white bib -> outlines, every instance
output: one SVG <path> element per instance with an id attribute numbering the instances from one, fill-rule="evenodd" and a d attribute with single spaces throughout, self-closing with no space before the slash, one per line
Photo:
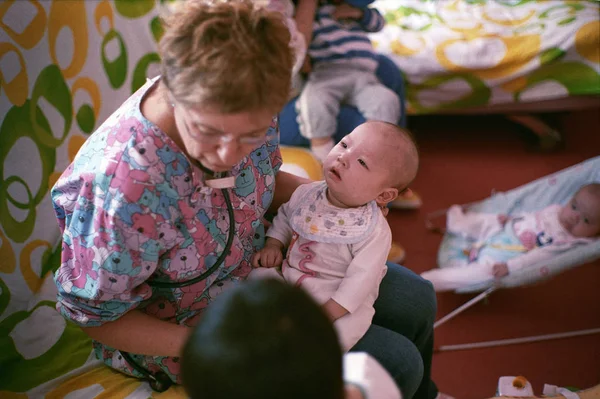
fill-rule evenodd
<path id="1" fill-rule="evenodd" d="M 294 213 L 290 216 L 290 224 L 293 230 L 303 237 L 315 242 L 341 244 L 355 244 L 367 238 L 373 231 L 378 221 L 380 211 L 375 201 L 357 208 L 340 208 L 331 204 L 326 197 L 327 187 L 326 183 L 322 181 L 299 187 L 300 193 L 294 197 L 290 206 Z"/>

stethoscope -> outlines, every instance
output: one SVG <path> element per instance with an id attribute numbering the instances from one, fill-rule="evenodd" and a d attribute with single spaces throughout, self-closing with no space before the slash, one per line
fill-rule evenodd
<path id="1" fill-rule="evenodd" d="M 230 251 L 235 234 L 235 223 L 233 206 L 227 189 L 234 186 L 234 177 L 228 176 L 224 177 L 222 173 L 216 173 L 206 168 L 198 162 L 194 163 L 204 172 L 214 178 L 205 182 L 208 187 L 216 188 L 220 189 L 224 197 L 229 218 L 229 229 L 227 241 L 224 249 L 213 266 L 200 275 L 192 279 L 180 282 L 149 281 L 148 283 L 151 287 L 162 288 L 179 288 L 192 285 L 204 280 L 216 271 L 224 262 Z M 144 376 L 153 390 L 160 393 L 165 391 L 173 385 L 171 378 L 163 371 L 158 371 L 154 373 L 142 366 L 134 360 L 129 352 L 119 351 L 125 361 L 135 370 Z"/>

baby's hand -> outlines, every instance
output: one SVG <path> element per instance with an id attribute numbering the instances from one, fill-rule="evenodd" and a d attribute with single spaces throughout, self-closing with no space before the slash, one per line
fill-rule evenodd
<path id="1" fill-rule="evenodd" d="M 387 203 L 386 205 L 382 205 L 378 204 L 378 206 L 383 215 L 383 216 L 387 218 L 387 216 L 389 213 L 389 208 L 387 207 Z"/>
<path id="2" fill-rule="evenodd" d="M 360 9 L 350 5 L 346 3 L 341 3 L 343 4 L 338 5 L 333 13 L 333 17 L 337 20 L 351 19 L 360 20 L 363 16 L 363 11 Z"/>
<path id="3" fill-rule="evenodd" d="M 499 278 L 503 277 L 509 274 L 509 271 L 506 263 L 496 263 L 498 264 L 494 264 L 492 269 L 492 273 L 494 277 Z"/>
<path id="4" fill-rule="evenodd" d="M 268 268 L 277 267 L 281 265 L 283 260 L 283 255 L 281 249 L 275 245 L 271 245 L 267 244 L 263 249 L 254 254 L 252 261 L 252 266 L 256 268 L 260 267 L 264 267 Z"/>
<path id="5" fill-rule="evenodd" d="M 306 56 L 303 64 L 300 70 L 300 72 L 306 75 L 310 74 L 312 70 L 312 64 L 311 60 L 309 56 Z"/>
<path id="6" fill-rule="evenodd" d="M 322 305 L 324 310 L 329 317 L 331 321 L 335 321 L 349 313 L 347 309 L 346 309 L 334 300 L 330 298 L 327 302 Z"/>
<path id="7" fill-rule="evenodd" d="M 509 219 L 509 216 L 504 214 L 499 214 L 498 217 L 498 221 L 503 227 L 506 224 Z"/>

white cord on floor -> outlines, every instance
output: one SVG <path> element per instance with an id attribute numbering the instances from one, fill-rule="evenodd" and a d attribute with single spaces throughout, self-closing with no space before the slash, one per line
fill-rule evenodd
<path id="1" fill-rule="evenodd" d="M 463 350 L 479 348 L 502 346 L 515 344 L 544 341 L 548 340 L 566 338 L 600 333 L 600 328 L 590 329 L 560 333 L 542 335 L 527 337 L 490 341 L 483 342 L 440 346 L 436 351 L 442 351 Z"/>

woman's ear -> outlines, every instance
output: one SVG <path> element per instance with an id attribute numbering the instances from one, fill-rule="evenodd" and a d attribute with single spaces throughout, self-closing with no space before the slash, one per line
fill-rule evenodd
<path id="1" fill-rule="evenodd" d="M 398 197 L 398 189 L 394 188 L 386 188 L 377 196 L 376 201 L 378 205 L 385 205 Z"/>

